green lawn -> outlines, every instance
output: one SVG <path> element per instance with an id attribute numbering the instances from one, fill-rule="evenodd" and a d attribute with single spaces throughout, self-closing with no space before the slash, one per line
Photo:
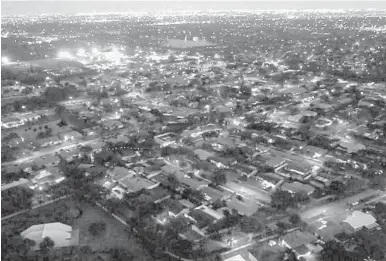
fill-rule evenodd
<path id="1" fill-rule="evenodd" d="M 20 232 L 33 225 L 54 222 L 62 222 L 71 226 L 75 229 L 79 229 L 79 245 L 88 245 L 93 251 L 98 252 L 112 248 L 122 248 L 127 250 L 132 253 L 135 257 L 140 257 L 147 261 L 147 252 L 143 250 L 141 245 L 135 236 L 129 237 L 129 232 L 125 229 L 126 227 L 116 220 L 108 213 L 96 206 L 86 203 L 79 203 L 72 200 L 63 200 L 48 205 L 17 216 L 6 221 L 2 222 L 2 231 L 14 234 L 19 234 Z M 106 232 L 99 236 L 92 236 L 88 230 L 90 224 L 103 220 L 106 224 Z M 83 212 L 79 217 L 75 218 L 72 214 L 75 209 L 79 209 Z"/>
<path id="2" fill-rule="evenodd" d="M 98 251 L 108 249 L 114 247 L 121 247 L 128 248 L 131 252 L 135 253 L 138 251 L 142 251 L 135 238 L 133 237 L 129 237 L 124 225 L 123 225 L 112 217 L 111 215 L 105 212 L 99 208 L 85 203 L 81 203 L 80 206 L 83 212 L 79 218 L 74 220 L 73 228 L 80 228 L 80 237 L 79 239 L 80 245 L 86 245 L 90 246 L 93 250 Z M 101 221 L 106 222 L 106 231 L 103 235 L 97 236 L 93 236 L 89 233 L 88 229 L 91 223 Z"/>

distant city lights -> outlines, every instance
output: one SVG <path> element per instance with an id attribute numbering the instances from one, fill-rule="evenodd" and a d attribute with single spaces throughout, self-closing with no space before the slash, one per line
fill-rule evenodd
<path id="1" fill-rule="evenodd" d="M 83 57 L 86 56 L 86 53 L 84 49 L 82 48 L 80 48 L 77 52 L 77 54 L 75 55 Z"/>
<path id="2" fill-rule="evenodd" d="M 92 54 L 95 55 L 99 54 L 100 53 L 98 49 L 94 47 L 93 49 L 92 47 Z"/>
<path id="3" fill-rule="evenodd" d="M 66 51 L 60 51 L 57 56 L 58 58 L 65 59 L 72 59 L 74 58 L 73 55 L 70 55 L 72 54 Z"/>

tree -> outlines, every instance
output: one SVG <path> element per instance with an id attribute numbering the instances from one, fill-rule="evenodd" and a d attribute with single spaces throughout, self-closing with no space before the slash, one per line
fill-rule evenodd
<path id="1" fill-rule="evenodd" d="M 104 234 L 106 231 L 106 223 L 102 221 L 97 222 L 91 223 L 88 229 L 91 235 L 96 236 L 98 236 Z"/>
<path id="2" fill-rule="evenodd" d="M 337 195 L 342 194 L 344 191 L 344 186 L 343 182 L 337 180 L 333 180 L 335 181 L 332 181 L 328 189 L 329 191 L 329 193 Z"/>
<path id="3" fill-rule="evenodd" d="M 289 207 L 294 205 L 294 201 L 292 196 L 290 192 L 280 190 L 276 190 L 271 196 L 272 202 L 271 200 L 271 205 L 275 208 L 280 210 L 284 210 L 288 208 Z"/>
<path id="4" fill-rule="evenodd" d="M 129 252 L 125 249 L 117 248 L 113 248 L 109 250 L 109 251 L 111 258 L 112 261 L 124 261 L 133 260 L 134 257 L 132 253 Z"/>
<path id="5" fill-rule="evenodd" d="M 352 256 L 349 252 L 345 250 L 345 248 L 342 244 L 337 242 L 333 240 L 334 241 L 329 241 L 325 243 L 321 252 L 321 260 L 324 261 L 344 260 L 353 260 Z"/>
<path id="6" fill-rule="evenodd" d="M 180 183 L 175 174 L 172 174 L 168 175 L 167 179 L 168 183 L 168 187 L 172 190 L 176 190 L 180 185 Z"/>
<path id="7" fill-rule="evenodd" d="M 192 189 L 190 188 L 188 188 L 183 191 L 182 197 L 191 201 L 194 203 L 201 204 L 205 199 L 205 197 L 201 191 Z"/>
<path id="8" fill-rule="evenodd" d="M 50 249 L 52 249 L 53 248 L 55 244 L 53 240 L 51 238 L 47 237 L 45 237 L 41 243 L 39 245 L 40 250 L 44 253 L 48 253 Z"/>
<path id="9" fill-rule="evenodd" d="M 33 192 L 31 189 L 22 187 L 14 187 L 7 190 L 1 192 L 1 214 L 4 216 L 8 215 L 21 210 L 25 210 L 30 208 L 32 202 Z"/>
<path id="10" fill-rule="evenodd" d="M 212 181 L 217 185 L 223 185 L 227 183 L 227 177 L 226 173 L 220 170 L 213 173 Z"/>
<path id="11" fill-rule="evenodd" d="M 66 116 L 67 112 L 66 108 L 64 106 L 60 105 L 59 105 L 57 106 L 56 106 L 55 110 L 55 114 L 60 118 L 64 118 L 62 117 Z"/>
<path id="12" fill-rule="evenodd" d="M 189 221 L 185 218 L 183 216 L 179 216 L 179 217 L 174 218 L 170 220 L 170 222 L 169 227 L 178 233 L 184 233 L 187 229 L 189 225 Z"/>
<path id="13" fill-rule="evenodd" d="M 227 207 L 225 206 L 227 205 L 225 200 L 218 199 L 214 201 L 212 206 L 214 210 L 215 209 L 218 209 L 223 207 Z"/>
<path id="14" fill-rule="evenodd" d="M 257 233 L 262 231 L 263 230 L 263 226 L 261 222 L 257 219 L 253 217 L 252 217 L 245 216 L 241 218 L 240 223 L 240 227 L 242 232 L 249 233 Z"/>
<path id="15" fill-rule="evenodd" d="M 310 198 L 308 194 L 304 191 L 300 191 L 300 192 L 295 193 L 293 197 L 294 201 L 294 203 L 305 203 L 309 202 Z"/>
<path id="16" fill-rule="evenodd" d="M 381 202 L 377 202 L 375 206 L 374 211 L 377 214 L 386 214 L 386 204 Z"/>
<path id="17" fill-rule="evenodd" d="M 295 213 L 296 214 L 291 214 L 290 218 L 289 216 L 289 221 L 294 225 L 296 225 L 300 223 L 301 221 L 301 219 L 299 215 Z"/>

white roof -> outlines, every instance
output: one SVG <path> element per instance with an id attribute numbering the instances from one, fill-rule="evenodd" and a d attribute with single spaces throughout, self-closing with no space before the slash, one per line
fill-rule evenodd
<path id="1" fill-rule="evenodd" d="M 376 220 L 371 214 L 369 214 L 359 211 L 354 211 L 344 222 L 349 224 L 350 226 L 356 230 L 361 228 L 364 226 L 368 228 L 371 228 L 377 225 Z"/>
<path id="2" fill-rule="evenodd" d="M 42 242 L 45 237 L 48 237 L 55 242 L 55 247 L 61 247 L 70 246 L 70 241 L 72 237 L 72 227 L 61 223 L 58 222 L 54 223 L 50 223 L 44 224 L 34 225 L 30 227 L 21 233 L 22 238 L 27 238 L 36 242 L 35 248 L 39 248 L 39 243 Z"/>
<path id="3" fill-rule="evenodd" d="M 235 256 L 233 256 L 224 260 L 225 261 L 247 261 L 239 254 Z"/>

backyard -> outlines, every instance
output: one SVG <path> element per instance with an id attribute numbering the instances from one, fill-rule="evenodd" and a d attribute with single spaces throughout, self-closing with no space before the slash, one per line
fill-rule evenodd
<path id="1" fill-rule="evenodd" d="M 6 221 L 2 222 L 2 232 L 16 235 L 25 229 L 33 225 L 55 222 L 61 222 L 70 225 L 74 229 L 79 229 L 79 246 L 89 246 L 95 252 L 104 252 L 110 249 L 124 249 L 131 253 L 135 257 L 140 256 L 145 258 L 142 260 L 148 260 L 148 256 L 134 236 L 131 237 L 128 230 L 126 230 L 125 226 L 115 219 L 108 213 L 96 206 L 83 202 L 79 202 L 71 200 L 65 200 L 32 210 L 24 214 L 16 216 Z M 102 232 L 94 237 L 89 231 L 90 225 L 97 222 L 101 222 L 105 223 L 106 227 Z"/>

